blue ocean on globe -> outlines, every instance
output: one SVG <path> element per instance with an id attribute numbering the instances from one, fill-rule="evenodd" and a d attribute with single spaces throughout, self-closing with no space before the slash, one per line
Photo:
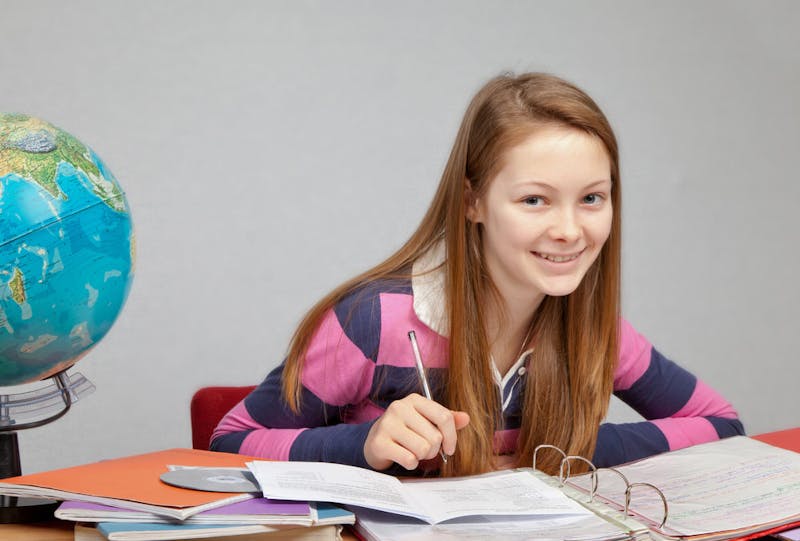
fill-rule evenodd
<path id="1" fill-rule="evenodd" d="M 105 336 L 117 318 L 128 295 L 133 277 L 135 244 L 130 211 L 124 193 L 113 175 L 98 156 L 72 136 L 44 121 L 24 115 L 0 114 L 0 385 L 13 385 L 48 377 L 74 364 Z"/>

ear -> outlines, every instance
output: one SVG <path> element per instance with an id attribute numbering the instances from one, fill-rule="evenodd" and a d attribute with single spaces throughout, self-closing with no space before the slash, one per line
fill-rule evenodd
<path id="1" fill-rule="evenodd" d="M 476 196 L 469 181 L 466 177 L 464 180 L 464 196 L 465 214 L 468 220 L 474 223 L 479 223 L 481 220 L 479 209 L 479 200 Z"/>

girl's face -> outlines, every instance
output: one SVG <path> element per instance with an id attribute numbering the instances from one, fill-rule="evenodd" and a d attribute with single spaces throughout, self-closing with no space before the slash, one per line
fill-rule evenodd
<path id="1" fill-rule="evenodd" d="M 610 232 L 612 215 L 610 159 L 600 139 L 578 130 L 561 126 L 544 126 L 503 155 L 502 169 L 490 180 L 487 191 L 469 206 L 467 213 L 470 220 L 482 224 L 482 247 L 490 275 L 506 302 L 516 303 L 529 301 L 538 305 L 544 295 L 563 296 L 574 291 L 598 255 Z"/>

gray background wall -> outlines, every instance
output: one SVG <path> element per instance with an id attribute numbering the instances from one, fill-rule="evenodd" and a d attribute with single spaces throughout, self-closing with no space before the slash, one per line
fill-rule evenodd
<path id="1" fill-rule="evenodd" d="M 799 426 L 797 348 L 800 257 L 796 249 L 800 196 L 797 159 L 800 142 L 800 3 L 790 1 L 438 2 L 271 2 L 147 1 L 132 3 L 83 0 L 66 3 L 0 1 L 0 110 L 31 113 L 70 131 L 95 149 L 126 188 L 137 228 L 138 270 L 126 308 L 105 340 L 74 368 L 96 383 L 98 389 L 57 423 L 20 434 L 24 471 L 30 472 L 169 447 L 190 447 L 189 400 L 196 388 L 211 384 L 243 385 L 257 382 L 281 360 L 290 334 L 304 311 L 327 290 L 396 249 L 420 219 L 433 192 L 467 100 L 484 81 L 504 70 L 554 72 L 583 86 L 605 109 L 620 138 L 624 189 L 624 314 L 663 351 L 717 388 L 736 405 L 750 433 Z M 610 415 L 616 421 L 636 418 L 616 403 Z"/>

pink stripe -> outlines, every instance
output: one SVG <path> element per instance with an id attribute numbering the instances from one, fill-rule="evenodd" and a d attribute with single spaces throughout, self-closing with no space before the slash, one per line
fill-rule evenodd
<path id="1" fill-rule="evenodd" d="M 433 331 L 418 319 L 413 308 L 413 297 L 405 294 L 398 294 L 382 293 L 380 297 L 381 301 L 381 329 L 380 348 L 377 359 L 377 364 L 404 367 L 415 367 L 415 362 L 407 331 L 414 330 L 425 367 L 442 368 L 447 368 L 448 340 Z"/>
<path id="2" fill-rule="evenodd" d="M 374 371 L 374 363 L 369 359 L 346 336 L 334 312 L 330 309 L 323 319 L 310 344 L 301 378 L 302 384 L 323 401 L 331 405 L 340 406 L 359 403 L 365 399 L 370 389 Z"/>
<path id="3" fill-rule="evenodd" d="M 692 418 L 669 418 L 650 421 L 658 427 L 667 439 L 670 450 L 675 450 L 719 439 L 718 435 L 712 424 L 704 418 L 696 417 Z"/>
<path id="4" fill-rule="evenodd" d="M 508 430 L 500 430 L 495 432 L 493 441 L 494 447 L 494 452 L 497 454 L 505 454 L 512 453 L 516 450 L 518 442 L 518 438 L 520 430 L 518 429 L 512 429 Z"/>
<path id="5" fill-rule="evenodd" d="M 650 364 L 652 345 L 646 338 L 641 335 L 624 319 L 620 317 L 619 360 L 615 371 L 614 386 L 614 391 L 623 391 L 628 389 L 646 372 Z"/>
<path id="6" fill-rule="evenodd" d="M 262 429 L 254 431 L 247 435 L 243 441 L 238 454 L 240 454 L 269 459 L 285 461 L 289 459 L 289 454 L 291 447 L 297 436 L 308 428 L 292 429 Z"/>
<path id="7" fill-rule="evenodd" d="M 244 400 L 242 400 L 227 413 L 213 431 L 211 438 L 212 440 L 219 436 L 231 433 L 258 428 L 262 426 L 254 421 L 247 411 L 244 405 Z"/>
<path id="8" fill-rule="evenodd" d="M 290 448 L 297 435 L 305 429 L 268 429 L 254 421 L 247 411 L 243 399 L 228 413 L 224 417 L 215 429 L 212 436 L 212 440 L 217 436 L 250 430 L 253 431 L 244 438 L 238 453 L 252 456 L 277 460 L 288 460 Z"/>
<path id="9" fill-rule="evenodd" d="M 738 415 L 735 409 L 715 391 L 709 387 L 701 380 L 697 380 L 695 389 L 689 400 L 673 417 L 681 417 L 712 416 L 731 419 L 736 419 Z"/>

